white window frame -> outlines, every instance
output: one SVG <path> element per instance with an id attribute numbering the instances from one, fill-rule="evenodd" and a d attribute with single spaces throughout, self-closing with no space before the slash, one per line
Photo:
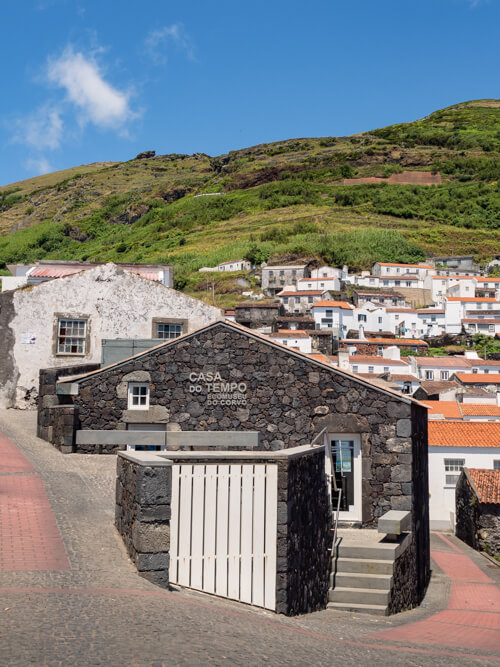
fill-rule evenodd
<path id="1" fill-rule="evenodd" d="M 444 462 L 444 487 L 456 487 L 456 484 L 465 465 L 465 459 L 460 458 L 445 458 L 443 464 Z M 451 479 L 454 478 L 454 481 Z"/>
<path id="2" fill-rule="evenodd" d="M 84 356 L 87 352 L 88 318 L 79 317 L 59 317 L 57 324 L 56 355 L 79 356 Z M 73 347 L 75 344 L 78 348 L 81 344 L 81 349 L 74 351 L 63 349 L 66 347 Z M 83 333 L 75 333 L 74 327 L 77 327 L 76 332 L 81 329 L 80 324 L 83 323 Z M 70 333 L 61 333 L 62 329 L 68 330 L 69 328 Z M 60 342 L 62 338 L 66 341 L 64 343 Z"/>
<path id="3" fill-rule="evenodd" d="M 128 410 L 149 410 L 150 392 L 150 387 L 149 383 L 131 382 L 128 385 Z M 140 390 L 145 389 L 145 393 L 135 390 Z M 141 398 L 145 398 L 144 402 L 142 402 Z M 139 399 L 136 404 L 135 399 Z"/>
<path id="4" fill-rule="evenodd" d="M 434 380 L 434 371 L 429 369 L 426 369 L 425 372 L 425 380 L 432 381 Z"/>
<path id="5" fill-rule="evenodd" d="M 445 370 L 442 370 L 440 373 L 440 379 L 443 380 L 448 380 L 449 378 L 449 371 Z"/>

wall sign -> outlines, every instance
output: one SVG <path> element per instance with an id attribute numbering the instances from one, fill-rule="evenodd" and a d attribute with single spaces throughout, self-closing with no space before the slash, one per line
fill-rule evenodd
<path id="1" fill-rule="evenodd" d="M 20 337 L 21 341 L 21 344 L 35 344 L 36 342 L 36 334 L 32 333 L 22 333 Z"/>
<path id="2" fill-rule="evenodd" d="M 206 392 L 208 406 L 218 406 L 245 407 L 247 402 L 247 384 L 244 382 L 228 382 L 224 380 L 218 371 L 203 373 L 191 372 L 189 377 L 190 383 L 189 388 L 189 392 L 193 394 L 201 394 Z"/>

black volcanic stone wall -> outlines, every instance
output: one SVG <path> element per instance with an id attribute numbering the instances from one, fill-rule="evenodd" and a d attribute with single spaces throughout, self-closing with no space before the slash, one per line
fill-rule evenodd
<path id="1" fill-rule="evenodd" d="M 313 454 L 293 459 L 284 464 L 280 462 L 278 472 L 277 608 L 277 612 L 289 615 L 312 612 L 326 607 L 328 599 L 329 579 L 331 567 L 331 558 L 332 534 L 330 530 L 330 517 L 324 461 L 324 454 L 321 450 Z"/>
<path id="2" fill-rule="evenodd" d="M 421 600 L 421 596 L 418 586 L 418 576 L 416 552 L 416 546 L 412 536 L 412 542 L 394 562 L 393 573 L 393 579 L 389 604 L 389 614 L 393 614 L 408 610 L 418 606 Z"/>
<path id="3" fill-rule="evenodd" d="M 500 504 L 480 503 L 464 472 L 462 472 L 456 486 L 456 535 L 474 549 L 485 552 L 493 556 L 500 556 Z"/>
<path id="4" fill-rule="evenodd" d="M 169 578 L 170 519 L 171 513 L 171 466 L 143 466 L 121 457 L 117 457 L 116 505 L 115 525 L 123 540 L 126 548 L 140 575 L 158 585 L 168 588 Z"/>
<path id="5" fill-rule="evenodd" d="M 324 426 L 331 433 L 356 433 L 361 435 L 363 475 L 363 526 L 375 526 L 379 517 L 390 509 L 426 512 L 427 485 L 426 470 L 426 410 L 359 381 L 349 375 L 335 372 L 221 324 L 184 340 L 171 344 L 80 382 L 80 394 L 74 398 L 82 429 L 124 429 L 129 420 L 165 422 L 168 430 L 199 430 L 204 431 L 231 430 L 260 431 L 262 449 L 277 450 L 309 443 Z M 224 382 L 246 382 L 246 406 L 213 406 L 208 404 L 206 384 L 199 394 L 190 393 L 190 373 L 219 371 Z M 150 411 L 127 411 L 126 378 L 137 377 L 137 372 L 151 380 Z M 419 528 L 428 531 L 428 518 L 420 517 Z M 425 582 L 428 577 L 428 554 L 423 563 Z M 428 552 L 428 537 L 423 536 L 420 546 Z M 418 465 L 412 458 L 418 456 Z"/>

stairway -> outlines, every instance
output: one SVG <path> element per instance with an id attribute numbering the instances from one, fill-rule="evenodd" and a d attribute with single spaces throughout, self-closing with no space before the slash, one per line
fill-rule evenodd
<path id="1" fill-rule="evenodd" d="M 371 530 L 358 530 L 356 531 L 339 531 L 340 541 L 334 554 L 330 579 L 329 603 L 327 607 L 345 611 L 352 611 L 383 615 L 388 615 L 393 576 L 394 562 L 402 547 L 401 541 L 395 542 L 383 542 L 383 536 Z"/>

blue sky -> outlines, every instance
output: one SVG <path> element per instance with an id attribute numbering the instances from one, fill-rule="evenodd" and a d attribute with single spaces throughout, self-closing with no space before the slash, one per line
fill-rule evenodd
<path id="1" fill-rule="evenodd" d="M 499 97 L 500 0 L 251 0 L 215 0 L 2 0 L 0 126 L 0 186 L 42 173 L 97 161 L 128 160 L 143 150 L 153 149 L 162 154 L 203 152 L 213 155 L 264 142 L 295 137 L 343 135 L 419 118 L 437 109 L 468 99 Z"/>

